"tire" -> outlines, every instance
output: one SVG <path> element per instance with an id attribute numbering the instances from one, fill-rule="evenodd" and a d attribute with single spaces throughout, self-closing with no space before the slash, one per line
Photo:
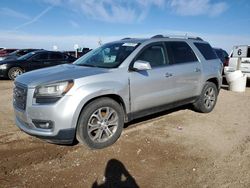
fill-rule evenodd
<path id="1" fill-rule="evenodd" d="M 121 134 L 124 124 L 124 112 L 120 104 L 113 100 L 109 98 L 105 97 L 106 98 L 100 98 L 93 101 L 88 104 L 82 111 L 79 118 L 76 133 L 76 138 L 80 143 L 84 143 L 93 149 L 100 149 L 114 144 Z"/>
<path id="2" fill-rule="evenodd" d="M 23 70 L 19 67 L 13 67 L 9 69 L 8 74 L 8 78 L 12 80 L 15 80 L 16 77 L 22 74 L 23 74 Z"/>
<path id="3" fill-rule="evenodd" d="M 201 93 L 201 94 L 198 99 L 193 105 L 195 110 L 202 113 L 207 113 L 211 112 L 214 108 L 216 104 L 217 100 L 218 92 L 218 90 L 215 84 L 211 82 L 206 82 Z"/>

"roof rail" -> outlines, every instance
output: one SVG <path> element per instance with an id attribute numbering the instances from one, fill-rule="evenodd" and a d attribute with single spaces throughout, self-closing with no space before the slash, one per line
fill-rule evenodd
<path id="1" fill-rule="evenodd" d="M 123 40 L 132 39 L 129 37 L 125 37 L 127 38 L 120 39 Z"/>
<path id="2" fill-rule="evenodd" d="M 203 39 L 199 37 L 189 37 L 186 39 L 198 40 L 203 41 Z"/>
<path id="3" fill-rule="evenodd" d="M 198 40 L 203 41 L 203 39 L 199 37 L 190 36 L 186 35 L 168 35 L 166 36 L 159 34 L 157 35 L 156 35 L 152 37 L 151 38 L 151 39 L 156 38 L 174 38 L 187 39 Z"/>

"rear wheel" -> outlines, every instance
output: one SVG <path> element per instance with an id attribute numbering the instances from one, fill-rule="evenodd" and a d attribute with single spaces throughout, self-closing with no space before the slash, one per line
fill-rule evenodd
<path id="1" fill-rule="evenodd" d="M 19 67 L 13 67 L 9 69 L 8 74 L 9 79 L 14 80 L 15 80 L 16 77 L 22 74 L 23 74 L 23 70 Z"/>
<path id="2" fill-rule="evenodd" d="M 212 111 L 215 106 L 216 102 L 217 102 L 218 90 L 215 84 L 211 82 L 206 82 L 206 83 L 199 98 L 194 104 L 194 106 L 195 110 L 196 110 L 203 113 L 207 113 Z"/>
<path id="3" fill-rule="evenodd" d="M 119 137 L 122 131 L 124 123 L 124 113 L 122 108 L 120 104 L 113 100 L 109 98 L 100 98 L 91 102 L 85 107 L 81 113 L 78 123 L 76 136 L 78 141 L 82 143 L 86 143 L 90 148 L 100 149 L 108 146 L 114 143 Z"/>

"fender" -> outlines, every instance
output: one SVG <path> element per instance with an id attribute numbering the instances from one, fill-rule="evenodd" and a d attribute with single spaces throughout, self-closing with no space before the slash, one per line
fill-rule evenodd
<path id="1" fill-rule="evenodd" d="M 129 87 L 128 83 L 122 83 L 114 81 L 104 81 L 106 82 L 96 83 L 92 83 L 84 85 L 78 88 L 74 93 L 75 93 L 73 97 L 77 98 L 76 101 L 77 106 L 74 114 L 73 117 L 72 127 L 76 127 L 78 119 L 82 110 L 87 103 L 95 98 L 97 98 L 108 95 L 116 95 L 120 97 L 123 101 L 125 109 L 125 110 L 128 114 L 130 111 L 130 105 L 129 98 L 130 100 L 129 93 Z"/>

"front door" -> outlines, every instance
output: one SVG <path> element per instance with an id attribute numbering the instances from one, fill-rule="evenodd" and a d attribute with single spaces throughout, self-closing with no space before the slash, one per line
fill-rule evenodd
<path id="1" fill-rule="evenodd" d="M 134 112 L 142 110 L 160 105 L 165 103 L 167 99 L 167 95 L 166 91 L 170 91 L 172 86 L 171 77 L 166 76 L 167 70 L 167 66 L 169 63 L 168 57 L 165 54 L 165 48 L 163 43 L 155 43 L 148 46 L 141 51 L 136 59 L 137 60 L 141 60 L 149 62 L 152 68 L 151 70 L 139 71 L 134 71 L 130 72 L 130 83 L 131 105 L 131 111 Z"/>

